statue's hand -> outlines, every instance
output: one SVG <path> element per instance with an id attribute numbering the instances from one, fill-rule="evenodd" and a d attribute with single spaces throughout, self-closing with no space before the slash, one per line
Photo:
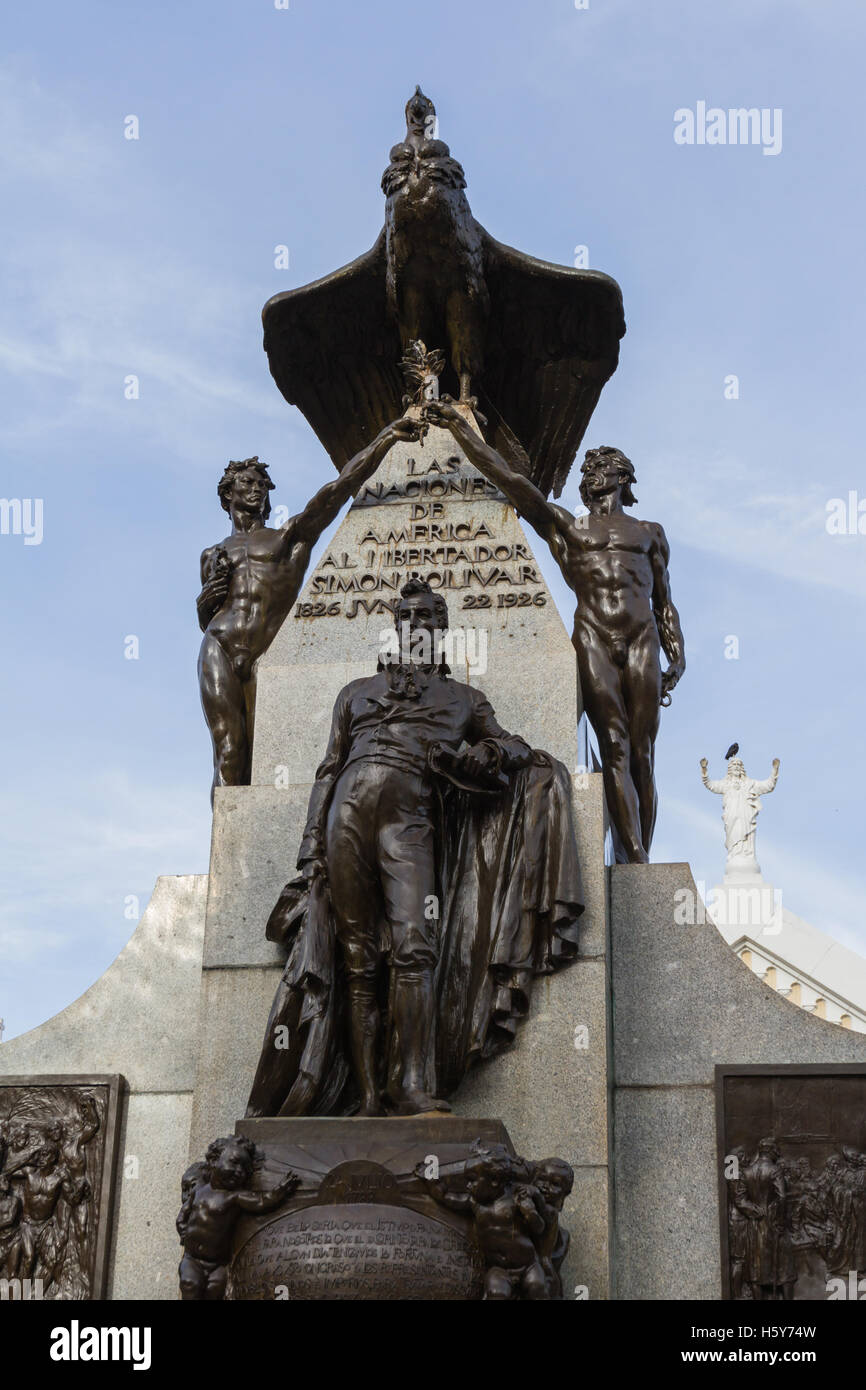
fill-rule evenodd
<path id="1" fill-rule="evenodd" d="M 296 1173 L 289 1172 L 282 1179 L 274 1190 L 276 1196 L 277 1192 L 284 1199 L 289 1197 L 293 1194 L 300 1184 L 300 1178 Z"/>
<path id="2" fill-rule="evenodd" d="M 487 743 L 482 742 L 467 750 L 460 759 L 462 769 L 471 776 L 480 777 L 496 768 L 498 761 L 495 750 Z"/>
<path id="3" fill-rule="evenodd" d="M 408 442 L 416 441 L 420 438 L 422 426 L 420 420 L 403 416 L 387 425 L 382 434 L 399 441 Z"/>
<path id="4" fill-rule="evenodd" d="M 423 418 L 428 424 L 449 429 L 452 424 L 459 424 L 464 422 L 464 418 L 459 412 L 453 399 L 447 395 L 443 395 L 439 399 L 430 401 L 425 404 L 422 412 Z"/>
<path id="5" fill-rule="evenodd" d="M 99 1113 L 95 1098 L 90 1095 L 84 1095 L 81 1099 L 79 1108 L 82 1118 L 87 1121 L 98 1120 Z"/>
<path id="6" fill-rule="evenodd" d="M 662 674 L 661 683 L 661 698 L 660 703 L 665 706 L 671 703 L 671 693 L 678 683 L 683 673 L 684 667 L 678 663 L 670 665 Z"/>
<path id="7" fill-rule="evenodd" d="M 777 775 L 780 768 L 780 761 L 778 758 L 774 758 L 772 764 L 773 770 Z"/>
<path id="8" fill-rule="evenodd" d="M 299 866 L 302 874 L 308 883 L 312 884 L 315 879 L 320 876 L 327 880 L 327 866 L 326 861 L 323 855 L 318 854 L 312 858 L 304 861 L 303 865 Z"/>
<path id="9" fill-rule="evenodd" d="M 219 571 L 204 583 L 197 600 L 197 607 L 200 617 L 207 614 L 209 620 L 223 605 L 228 595 L 230 578 L 229 574 L 223 571 Z"/>
<path id="10" fill-rule="evenodd" d="M 702 773 L 706 774 L 708 767 L 708 761 L 705 757 L 700 760 L 700 765 Z"/>

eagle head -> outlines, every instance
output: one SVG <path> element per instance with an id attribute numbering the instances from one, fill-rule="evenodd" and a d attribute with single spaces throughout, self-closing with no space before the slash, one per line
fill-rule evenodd
<path id="1" fill-rule="evenodd" d="M 407 137 L 408 141 L 414 136 L 416 140 L 435 138 L 436 131 L 436 111 L 433 102 L 421 91 L 420 86 L 416 86 L 415 92 L 410 98 L 405 107 Z"/>

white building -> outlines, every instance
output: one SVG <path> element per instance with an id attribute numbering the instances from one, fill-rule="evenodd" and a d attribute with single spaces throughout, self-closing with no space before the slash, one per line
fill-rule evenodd
<path id="1" fill-rule="evenodd" d="M 707 759 L 701 759 L 701 781 L 710 792 L 721 795 L 727 854 L 724 882 L 711 890 L 706 899 L 707 914 L 744 963 L 768 985 L 805 1010 L 842 1027 L 866 1034 L 866 959 L 789 911 L 781 903 L 781 893 L 764 880 L 756 855 L 755 840 L 761 797 L 773 792 L 780 772 L 780 760 L 774 759 L 770 776 L 763 780 L 748 777 L 736 743 L 731 749 L 724 780 L 709 779 Z"/>
<path id="2" fill-rule="evenodd" d="M 719 930 L 743 961 L 768 985 L 804 1009 L 840 1026 L 866 1034 L 866 959 L 780 905 L 771 886 L 761 881 L 761 897 L 744 900 L 742 895 L 750 891 L 743 886 L 714 888 L 708 897 L 707 912 Z M 749 903 L 760 902 L 762 908 L 756 913 Z M 768 888 L 771 911 L 766 912 Z"/>

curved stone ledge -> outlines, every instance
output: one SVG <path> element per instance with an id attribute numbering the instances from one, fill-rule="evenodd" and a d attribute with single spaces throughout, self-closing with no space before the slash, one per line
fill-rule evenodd
<path id="1" fill-rule="evenodd" d="M 206 875 L 160 876 L 148 905 L 131 938 L 111 965 L 81 996 L 44 1023 L 0 1045 L 0 1074 L 99 1072 L 123 1074 L 132 1092 L 190 1092 L 194 1086 L 198 1003 L 207 883 Z"/>

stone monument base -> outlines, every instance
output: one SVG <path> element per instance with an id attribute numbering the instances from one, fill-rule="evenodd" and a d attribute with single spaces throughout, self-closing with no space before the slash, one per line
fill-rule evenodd
<path id="1" fill-rule="evenodd" d="M 507 1131 L 500 1120 L 465 1118 L 435 1113 L 407 1118 L 332 1118 L 246 1119 L 236 1123 L 235 1134 L 253 1140 L 265 1156 L 259 1177 L 261 1188 L 274 1187 L 290 1168 L 302 1181 L 287 1203 L 266 1215 L 242 1218 L 237 1230 L 226 1298 L 238 1301 L 297 1300 L 474 1300 L 483 1297 L 483 1265 L 470 1216 L 447 1210 L 432 1199 L 414 1170 L 420 1162 L 432 1172 L 468 1158 L 476 1140 L 513 1149 Z"/>

